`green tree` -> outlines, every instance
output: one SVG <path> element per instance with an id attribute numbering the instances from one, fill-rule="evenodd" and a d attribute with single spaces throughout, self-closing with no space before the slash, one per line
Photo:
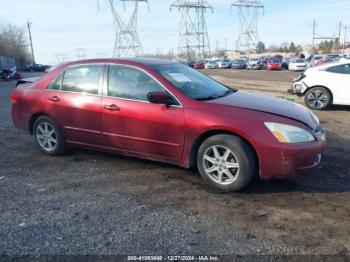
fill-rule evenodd
<path id="1" fill-rule="evenodd" d="M 294 42 L 291 42 L 289 48 L 289 52 L 296 52 L 297 50 L 296 46 L 295 46 Z"/>
<path id="2" fill-rule="evenodd" d="M 257 45 L 257 52 L 260 53 L 260 54 L 265 52 L 266 48 L 265 49 L 265 44 L 261 41 L 259 41 Z"/>
<path id="3" fill-rule="evenodd" d="M 25 36 L 24 30 L 12 25 L 0 25 L 0 55 L 10 57 L 17 59 L 21 63 L 26 63 L 30 61 L 30 57 L 29 53 L 27 40 Z"/>

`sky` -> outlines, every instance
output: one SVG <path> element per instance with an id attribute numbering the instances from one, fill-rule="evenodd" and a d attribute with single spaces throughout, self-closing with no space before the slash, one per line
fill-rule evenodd
<path id="1" fill-rule="evenodd" d="M 112 55 L 115 38 L 115 31 L 112 14 L 109 8 L 108 0 L 93 0 L 0 0 L 0 23 L 8 23 L 13 24 L 25 30 L 27 21 L 32 22 L 32 34 L 36 63 L 56 64 L 64 53 L 68 59 L 76 59 L 76 48 L 84 48 L 87 57 L 107 57 Z M 260 13 L 258 24 L 259 38 L 267 45 L 279 45 L 284 42 L 294 42 L 301 45 L 312 44 L 312 24 L 315 19 L 317 24 L 316 32 L 321 35 L 328 36 L 336 36 L 338 31 L 337 26 L 341 20 L 344 25 L 350 26 L 350 0 L 261 0 L 265 7 L 264 13 Z M 146 4 L 141 3 L 139 8 L 138 25 L 139 36 L 145 53 L 164 52 L 171 50 L 177 51 L 180 16 L 177 9 L 170 10 L 170 4 L 176 0 L 149 0 L 149 10 Z M 215 50 L 217 41 L 220 48 L 224 48 L 227 38 L 227 49 L 234 49 L 240 28 L 238 17 L 234 9 L 230 13 L 230 5 L 235 0 L 208 0 L 214 9 L 213 13 L 207 11 L 206 18 L 211 48 Z M 124 10 L 120 1 L 114 0 L 116 9 L 120 12 L 123 19 L 127 19 L 129 12 Z M 350 40 L 350 28 L 348 34 Z M 58 59 L 56 54 L 60 54 Z"/>

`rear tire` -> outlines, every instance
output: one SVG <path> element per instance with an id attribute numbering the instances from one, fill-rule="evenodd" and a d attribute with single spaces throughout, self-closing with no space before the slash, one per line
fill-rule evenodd
<path id="1" fill-rule="evenodd" d="M 40 116 L 34 123 L 33 132 L 36 143 L 39 147 L 41 151 L 49 155 L 60 155 L 64 153 L 66 149 L 65 142 L 64 138 L 61 131 L 55 121 L 50 118 L 46 116 Z"/>
<path id="2" fill-rule="evenodd" d="M 306 92 L 304 100 L 307 107 L 314 110 L 323 110 L 327 108 L 331 103 L 331 95 L 329 91 L 326 88 L 322 87 L 313 87 Z"/>
<path id="3" fill-rule="evenodd" d="M 245 187 L 252 181 L 255 171 L 257 165 L 255 156 L 250 146 L 243 140 L 237 136 L 229 135 L 217 135 L 210 137 L 203 142 L 199 148 L 197 155 L 197 167 L 202 177 L 207 183 L 223 192 L 230 192 L 242 190 Z"/>

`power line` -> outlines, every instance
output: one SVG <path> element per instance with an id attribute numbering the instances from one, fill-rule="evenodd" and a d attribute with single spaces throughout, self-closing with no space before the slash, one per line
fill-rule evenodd
<path id="1" fill-rule="evenodd" d="M 179 9 L 180 15 L 180 24 L 178 46 L 178 51 L 180 55 L 185 54 L 187 60 L 191 60 L 194 58 L 204 59 L 207 56 L 211 55 L 210 45 L 205 16 L 207 10 L 211 10 L 213 12 L 212 6 L 205 0 L 177 0 L 171 4 L 170 9 L 175 8 Z"/>

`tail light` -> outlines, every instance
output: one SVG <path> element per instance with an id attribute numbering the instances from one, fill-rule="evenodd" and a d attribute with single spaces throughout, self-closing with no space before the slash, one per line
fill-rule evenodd
<path id="1" fill-rule="evenodd" d="M 13 104 L 17 103 L 18 99 L 18 96 L 14 94 L 11 96 L 11 103 Z"/>

